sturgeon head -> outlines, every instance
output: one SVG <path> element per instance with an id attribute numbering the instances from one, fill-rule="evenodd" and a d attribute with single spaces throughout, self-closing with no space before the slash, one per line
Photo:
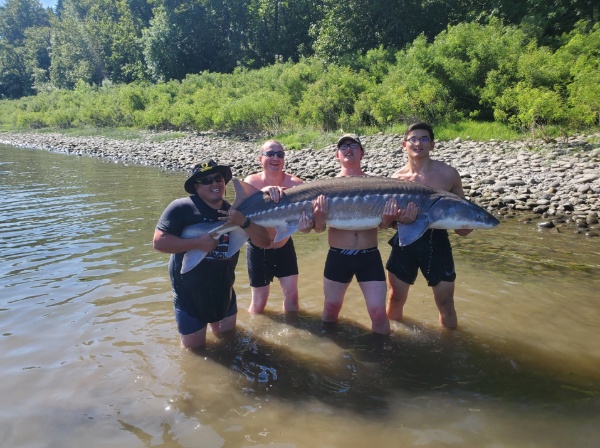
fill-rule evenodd
<path id="1" fill-rule="evenodd" d="M 449 194 L 442 197 L 433 204 L 429 210 L 429 228 L 442 229 L 491 229 L 499 224 L 498 219 L 477 205 L 455 195 Z"/>

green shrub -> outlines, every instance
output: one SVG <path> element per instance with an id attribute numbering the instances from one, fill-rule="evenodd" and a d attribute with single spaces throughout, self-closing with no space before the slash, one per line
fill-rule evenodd
<path id="1" fill-rule="evenodd" d="M 520 128 L 529 129 L 533 129 L 540 125 L 559 124 L 563 123 L 567 115 L 564 101 L 562 97 L 556 92 L 543 87 L 531 87 L 524 83 L 518 83 L 515 87 L 508 89 L 498 102 L 499 107 L 496 117 L 500 120 L 506 121 Z"/>
<path id="2" fill-rule="evenodd" d="M 389 126 L 395 123 L 404 123 L 419 120 L 434 122 L 457 119 L 458 113 L 454 107 L 455 102 L 448 91 L 434 75 L 427 70 L 426 64 L 429 47 L 424 36 L 420 36 L 413 44 L 397 54 L 395 65 L 389 68 L 389 72 L 378 85 L 374 85 L 362 94 L 356 104 L 355 119 L 361 118 L 361 122 L 375 125 L 381 127 Z"/>
<path id="3" fill-rule="evenodd" d="M 233 99 L 222 105 L 215 119 L 215 125 L 220 129 L 231 131 L 250 131 L 258 129 L 273 132 L 277 132 L 288 113 L 288 102 L 286 98 L 275 92 L 263 91 L 258 91 L 253 94 L 249 94 L 239 98 Z"/>
<path id="4" fill-rule="evenodd" d="M 330 65 L 320 78 L 307 89 L 299 105 L 299 119 L 302 124 L 319 127 L 325 130 L 339 129 L 351 124 L 349 118 L 354 115 L 354 103 L 359 97 L 371 84 L 364 72 L 357 73 L 346 67 Z"/>

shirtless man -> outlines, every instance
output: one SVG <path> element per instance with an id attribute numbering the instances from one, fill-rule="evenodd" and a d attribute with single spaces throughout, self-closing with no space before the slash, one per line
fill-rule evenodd
<path id="1" fill-rule="evenodd" d="M 345 230 L 329 227 L 328 238 L 329 249 L 324 270 L 324 307 L 321 318 L 323 322 L 336 322 L 342 307 L 345 294 L 355 274 L 365 299 L 368 312 L 372 322 L 371 328 L 374 333 L 385 334 L 389 333 L 390 327 L 386 311 L 386 290 L 385 273 L 380 253 L 377 246 L 378 228 L 363 230 Z M 339 138 L 335 157 L 342 166 L 338 176 L 365 176 L 360 164 L 365 151 L 357 135 L 347 134 Z M 388 228 L 394 221 L 409 222 L 415 220 L 417 209 L 413 206 L 404 210 L 399 210 L 396 201 L 392 199 L 386 203 L 382 218 L 381 228 Z M 328 206 L 327 199 L 321 195 L 315 201 L 313 207 L 314 222 L 304 216 L 300 222 L 300 230 L 306 225 L 319 233 L 325 231 Z M 304 219 L 310 221 L 305 225 Z"/>
<path id="2" fill-rule="evenodd" d="M 247 263 L 252 297 L 249 312 L 255 314 L 263 313 L 266 306 L 270 291 L 270 284 L 274 277 L 278 277 L 284 297 L 283 308 L 285 312 L 297 312 L 299 308 L 298 299 L 298 267 L 296 254 L 292 238 L 287 238 L 277 243 L 273 243 L 266 249 L 258 248 L 250 240 L 247 244 Z M 284 148 L 278 141 L 270 140 L 260 146 L 258 160 L 263 168 L 262 172 L 247 176 L 244 181 L 258 189 L 269 193 L 276 203 L 284 190 L 304 182 L 300 178 L 284 172 L 285 154 Z M 274 229 L 269 229 L 272 238 L 275 236 Z"/>
<path id="3" fill-rule="evenodd" d="M 400 321 L 403 316 L 403 308 L 406 302 L 410 285 L 414 284 L 419 268 L 432 288 L 435 301 L 439 311 L 439 322 L 446 328 L 457 328 L 457 317 L 454 305 L 455 269 L 452 253 L 447 231 L 440 229 L 429 229 L 421 238 L 405 247 L 398 247 L 397 234 L 391 239 L 392 250 L 386 265 L 388 282 L 388 295 L 387 314 L 390 319 Z M 428 123 L 419 122 L 411 125 L 405 133 L 402 146 L 406 152 L 408 160 L 407 164 L 394 173 L 392 177 L 404 180 L 417 182 L 464 197 L 461 179 L 456 169 L 442 162 L 430 158 L 430 153 L 434 148 L 434 131 Z M 462 236 L 469 234 L 473 229 L 457 229 L 456 233 Z"/>

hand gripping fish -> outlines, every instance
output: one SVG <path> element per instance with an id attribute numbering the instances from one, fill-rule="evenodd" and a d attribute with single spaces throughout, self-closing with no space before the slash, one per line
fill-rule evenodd
<path id="1" fill-rule="evenodd" d="M 410 201 L 418 206 L 418 216 L 412 224 L 398 224 L 399 245 L 406 246 L 417 240 L 428 228 L 443 229 L 488 229 L 497 226 L 500 221 L 479 206 L 454 194 L 413 182 L 384 177 L 365 176 L 361 177 L 340 177 L 315 180 L 287 189 L 278 203 L 273 202 L 269 195 L 236 178 L 232 179 L 235 192 L 235 200 L 232 206 L 260 226 L 276 228 L 275 242 L 281 241 L 297 231 L 302 211 L 312 220 L 314 199 L 323 194 L 328 200 L 328 213 L 326 225 L 343 230 L 364 230 L 377 227 L 380 223 L 385 203 L 390 198 L 395 198 L 399 208 L 405 208 Z M 246 232 L 238 226 L 217 222 L 191 225 L 185 228 L 182 234 L 183 238 L 197 237 L 212 232 L 219 236 L 229 232 L 230 237 L 228 257 L 236 253 L 248 238 Z M 194 268 L 207 253 L 199 250 L 189 250 L 184 256 L 181 272 L 185 273 Z"/>

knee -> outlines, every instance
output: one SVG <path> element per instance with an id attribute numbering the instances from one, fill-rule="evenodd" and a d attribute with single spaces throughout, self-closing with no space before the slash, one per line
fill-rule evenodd
<path id="1" fill-rule="evenodd" d="M 372 321 L 375 322 L 386 321 L 389 319 L 388 318 L 385 307 L 373 307 L 368 310 L 370 316 Z"/>
<path id="2" fill-rule="evenodd" d="M 450 295 L 441 295 L 443 296 L 439 296 L 435 297 L 437 306 L 441 309 L 446 309 L 453 308 L 454 306 L 454 301 L 452 296 Z"/>
<path id="3" fill-rule="evenodd" d="M 180 335 L 181 343 L 183 347 L 190 349 L 198 348 L 204 346 L 206 342 L 206 337 L 205 333 L 201 330 L 202 331 L 198 332 L 186 335 Z"/>

